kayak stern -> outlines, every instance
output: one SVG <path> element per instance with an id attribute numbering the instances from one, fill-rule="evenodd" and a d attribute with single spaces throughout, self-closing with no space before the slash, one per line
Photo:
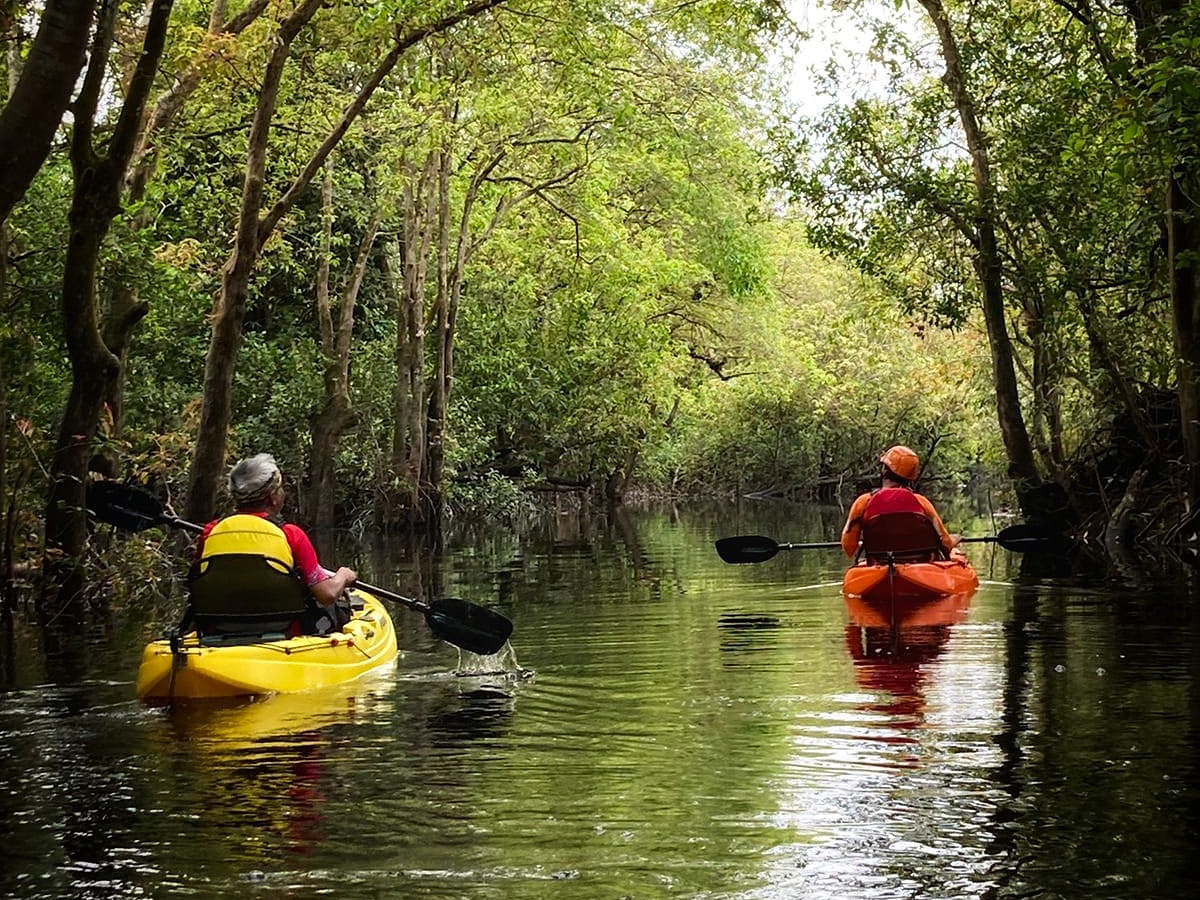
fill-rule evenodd
<path id="1" fill-rule="evenodd" d="M 136 696 L 148 703 L 166 703 L 181 700 L 214 700 L 297 692 L 353 681 L 396 660 L 397 640 L 392 620 L 378 598 L 360 590 L 354 591 L 364 602 L 341 631 L 324 636 L 304 636 L 274 640 L 201 637 L 192 632 L 174 641 L 165 638 L 151 642 L 144 649 L 136 683 Z"/>

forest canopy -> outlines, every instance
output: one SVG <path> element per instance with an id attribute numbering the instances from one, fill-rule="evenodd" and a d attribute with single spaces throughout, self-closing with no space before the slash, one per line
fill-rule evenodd
<path id="1" fill-rule="evenodd" d="M 907 442 L 927 458 L 930 481 L 948 491 L 970 478 L 1002 478 L 1026 515 L 1129 538 L 1192 539 L 1200 487 L 1200 285 L 1198 281 L 1196 4 L 1166 0 L 1113 7 L 1042 0 L 896 3 L 553 3 L 540 0 L 326 3 L 315 0 L 49 0 L 5 5 L 0 24 L 6 92 L 0 119 L 0 381 L 3 385 L 0 475 L 7 567 L 40 554 L 50 580 L 75 591 L 87 545 L 86 484 L 101 476 L 145 483 L 199 522 L 223 508 L 222 476 L 233 459 L 259 451 L 275 453 L 294 488 L 301 522 L 436 531 L 447 513 L 505 513 L 538 491 L 575 491 L 618 502 L 640 496 L 763 494 L 830 499 L 857 488 L 887 444 Z M 817 95 L 791 92 L 787 70 L 819 62 L 813 50 L 853 25 L 862 41 L 821 63 Z"/>

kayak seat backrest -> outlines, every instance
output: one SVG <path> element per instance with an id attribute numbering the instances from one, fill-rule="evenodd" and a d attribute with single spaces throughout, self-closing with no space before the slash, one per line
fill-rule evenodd
<path id="1" fill-rule="evenodd" d="M 311 613 L 309 590 L 285 562 L 256 554 L 222 554 L 203 559 L 193 565 L 188 580 L 191 618 L 201 634 L 260 634 L 286 632 L 298 619 L 302 624 Z"/>
<path id="2" fill-rule="evenodd" d="M 862 524 L 861 537 L 862 542 L 861 555 L 871 562 L 926 562 L 931 560 L 948 558 L 936 527 L 926 515 L 916 512 L 898 511 L 884 513 L 865 519 Z"/>

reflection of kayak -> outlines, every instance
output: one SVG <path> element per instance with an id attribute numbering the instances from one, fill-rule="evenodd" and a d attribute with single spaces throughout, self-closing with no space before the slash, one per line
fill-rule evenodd
<path id="1" fill-rule="evenodd" d="M 928 599 L 901 599 L 893 604 L 890 600 L 867 600 L 858 596 L 844 595 L 851 624 L 862 628 L 877 629 L 940 626 L 946 626 L 960 622 L 964 619 L 972 597 L 971 590 Z"/>
<path id="2" fill-rule="evenodd" d="M 954 625 L 964 620 L 972 598 L 972 591 L 928 599 L 866 600 L 859 596 L 844 595 L 849 621 L 846 628 L 847 648 L 854 663 L 856 681 L 862 689 L 877 692 L 877 696 L 863 706 L 867 710 L 887 716 L 886 727 L 877 732 L 877 739 L 890 744 L 909 744 L 916 741 L 907 731 L 925 722 L 925 682 L 930 673 L 929 664 L 936 660 L 948 642 Z M 904 760 L 903 764 L 916 764 L 914 758 Z"/>
<path id="3" fill-rule="evenodd" d="M 965 557 L 956 554 L 952 559 L 923 562 L 895 562 L 890 564 L 865 561 L 852 566 L 846 571 L 843 582 L 843 594 L 852 597 L 860 597 L 868 601 L 928 601 L 951 595 L 973 592 L 979 583 L 977 575 Z"/>
<path id="4" fill-rule="evenodd" d="M 192 632 L 173 643 L 168 638 L 155 641 L 145 647 L 137 678 L 136 695 L 148 702 L 214 699 L 294 692 L 353 681 L 370 671 L 395 660 L 398 643 L 392 621 L 378 599 L 360 589 L 353 592 L 364 601 L 341 631 L 328 635 L 248 642 L 243 638 L 211 636 L 202 639 Z"/>
<path id="5" fill-rule="evenodd" d="M 259 749 L 302 743 L 329 726 L 362 723 L 388 713 L 394 681 L 372 677 L 376 669 L 371 674 L 347 683 L 300 693 L 284 693 L 267 697 L 213 699 L 197 703 L 180 703 L 168 711 L 164 723 L 174 738 L 204 751 L 232 756 Z"/>

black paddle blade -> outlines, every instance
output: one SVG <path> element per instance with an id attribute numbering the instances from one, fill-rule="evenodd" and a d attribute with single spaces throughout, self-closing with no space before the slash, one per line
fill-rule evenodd
<path id="1" fill-rule="evenodd" d="M 480 655 L 496 654 L 506 643 L 513 630 L 513 623 L 501 614 L 461 599 L 445 598 L 432 601 L 425 616 L 428 626 L 439 639 Z"/>
<path id="2" fill-rule="evenodd" d="M 753 563 L 762 562 L 770 559 L 778 553 L 780 548 L 777 542 L 768 537 L 756 535 L 746 535 L 723 538 L 716 541 L 716 549 L 721 559 L 727 563 Z"/>
<path id="3" fill-rule="evenodd" d="M 153 495 L 142 488 L 113 481 L 103 480 L 91 482 L 87 490 L 87 505 L 89 514 L 95 519 L 129 531 L 140 531 L 163 524 L 163 510 L 161 502 Z"/>
<path id="4" fill-rule="evenodd" d="M 1071 544 L 1071 540 L 1058 531 L 1036 523 L 1021 523 L 1004 528 L 996 536 L 995 541 L 1005 549 L 1016 552 L 1027 552 L 1039 550 L 1046 552 L 1060 552 Z"/>

